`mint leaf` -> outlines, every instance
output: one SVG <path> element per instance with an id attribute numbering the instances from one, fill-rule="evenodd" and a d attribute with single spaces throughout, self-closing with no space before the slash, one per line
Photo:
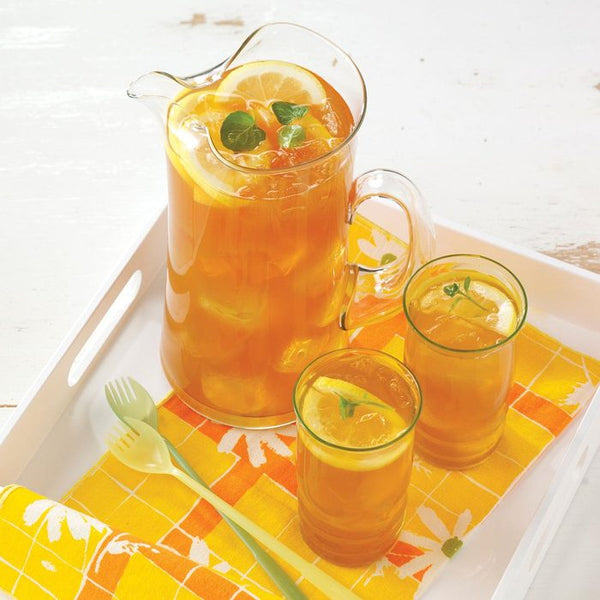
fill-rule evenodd
<path id="1" fill-rule="evenodd" d="M 281 147 L 285 149 L 294 148 L 298 146 L 304 142 L 306 138 L 306 135 L 303 127 L 299 125 L 286 125 L 280 129 L 278 133 L 278 140 Z"/>
<path id="2" fill-rule="evenodd" d="M 454 284 L 443 286 L 443 290 L 446 295 L 450 297 L 454 297 L 459 291 L 460 287 L 458 283 L 452 283 Z"/>
<path id="3" fill-rule="evenodd" d="M 351 404 L 353 404 L 342 396 L 338 394 L 340 415 L 343 420 L 353 415 L 349 412 L 352 410 L 352 414 L 354 409 L 351 409 Z"/>
<path id="4" fill-rule="evenodd" d="M 309 107 L 281 101 L 277 101 L 271 105 L 271 109 L 281 124 L 286 125 L 292 122 L 293 120 L 301 118 L 309 111 Z"/>
<path id="5" fill-rule="evenodd" d="M 359 403 L 357 403 L 352 401 L 345 398 L 339 394 L 336 393 L 339 399 L 339 405 L 340 415 L 342 419 L 345 419 L 354 416 L 354 412 Z"/>
<path id="6" fill-rule="evenodd" d="M 456 282 L 450 285 L 443 286 L 443 292 L 451 298 L 458 294 L 461 297 L 456 298 L 450 307 L 450 311 L 455 307 L 462 298 L 467 300 L 485 312 L 489 312 L 487 308 L 475 300 L 469 293 L 469 289 L 471 284 L 471 279 L 468 275 L 463 282 L 464 291 L 460 289 L 460 284 L 456 283 Z"/>
<path id="7" fill-rule="evenodd" d="M 347 399 L 338 393 L 335 392 L 339 399 L 339 404 L 340 416 L 344 419 L 354 416 L 355 410 L 358 406 L 365 405 L 378 406 L 376 407 L 393 410 L 393 407 L 382 403 L 366 400 L 359 400 L 355 401 Z"/>
<path id="8" fill-rule="evenodd" d="M 221 141 L 225 147 L 236 152 L 254 150 L 266 137 L 265 131 L 257 127 L 253 116 L 246 112 L 242 111 L 236 111 L 231 113 L 226 117 L 221 126 L 220 133 Z"/>

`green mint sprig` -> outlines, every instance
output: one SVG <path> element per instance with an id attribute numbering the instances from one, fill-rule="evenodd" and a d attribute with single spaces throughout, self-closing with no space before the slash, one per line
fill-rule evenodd
<path id="1" fill-rule="evenodd" d="M 339 399 L 339 404 L 340 416 L 344 419 L 350 418 L 354 416 L 355 409 L 361 405 L 367 405 L 376 406 L 380 408 L 388 409 L 393 410 L 391 406 L 381 403 L 372 401 L 364 400 L 355 401 L 347 399 L 341 395 L 336 393 Z"/>
<path id="2" fill-rule="evenodd" d="M 242 111 L 236 111 L 231 113 L 226 117 L 221 126 L 220 133 L 221 141 L 225 147 L 235 152 L 244 151 L 251 151 L 258 147 L 260 143 L 266 139 L 266 135 L 265 131 L 258 127 L 253 116 L 246 112 Z"/>
<path id="3" fill-rule="evenodd" d="M 284 126 L 278 132 L 278 140 L 281 148 L 286 149 L 294 148 L 302 144 L 306 138 L 306 134 L 304 129 L 301 125 L 295 124 L 291 124 L 294 120 L 302 118 L 309 111 L 309 107 L 281 101 L 276 101 L 271 105 L 271 109 L 279 122 Z"/>
<path id="4" fill-rule="evenodd" d="M 271 108 L 278 120 L 282 125 L 289 125 L 293 120 L 302 118 L 309 110 L 309 106 L 298 105 L 291 103 L 280 101 L 276 101 L 271 106 Z"/>
<path id="5" fill-rule="evenodd" d="M 460 284 L 455 282 L 455 283 L 444 286 L 443 289 L 444 293 L 451 298 L 458 296 L 454 301 L 450 307 L 450 311 L 464 298 L 482 310 L 488 313 L 488 309 L 475 300 L 469 293 L 469 289 L 471 284 L 471 279 L 468 275 L 464 281 L 463 286 L 464 292 L 461 288 Z"/>

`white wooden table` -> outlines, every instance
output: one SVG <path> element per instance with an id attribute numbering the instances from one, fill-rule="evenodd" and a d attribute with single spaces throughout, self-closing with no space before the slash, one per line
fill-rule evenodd
<path id="1" fill-rule="evenodd" d="M 369 110 L 360 138 L 357 171 L 383 165 L 406 173 L 419 185 L 435 213 L 600 273 L 600 5 L 593 0 L 467 1 L 280 2 L 263 0 L 144 1 L 4 0 L 0 6 L 0 272 L 2 287 L 0 298 L 0 428 L 27 388 L 119 260 L 165 202 L 166 190 L 159 134 L 151 115 L 125 97 L 126 85 L 139 74 L 158 68 L 184 75 L 213 65 L 232 52 L 249 32 L 265 22 L 287 19 L 316 29 L 349 51 L 362 70 L 369 88 Z M 597 598 L 600 585 L 600 460 L 597 456 L 530 590 L 528 600 L 551 598 Z"/>

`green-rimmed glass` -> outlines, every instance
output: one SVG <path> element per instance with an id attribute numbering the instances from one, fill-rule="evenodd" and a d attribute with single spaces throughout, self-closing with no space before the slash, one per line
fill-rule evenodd
<path id="1" fill-rule="evenodd" d="M 405 360 L 419 381 L 423 392 L 423 414 L 416 432 L 416 448 L 418 453 L 431 462 L 450 469 L 464 469 L 479 463 L 493 451 L 501 439 L 508 406 L 507 402 L 514 375 L 516 336 L 524 324 L 527 311 L 527 296 L 519 279 L 499 262 L 483 256 L 470 254 L 455 254 L 434 259 L 415 272 L 407 284 L 404 294 L 404 309 L 408 322 L 405 344 Z"/>
<path id="2" fill-rule="evenodd" d="M 322 557 L 341 565 L 356 566 L 370 563 L 383 555 L 396 541 L 403 522 L 413 457 L 414 431 L 421 409 L 421 392 L 417 380 L 406 366 L 396 358 L 379 351 L 363 349 L 341 349 L 321 356 L 308 365 L 299 378 L 294 391 L 294 404 L 298 425 L 297 460 L 299 514 L 302 534 L 309 546 Z"/>

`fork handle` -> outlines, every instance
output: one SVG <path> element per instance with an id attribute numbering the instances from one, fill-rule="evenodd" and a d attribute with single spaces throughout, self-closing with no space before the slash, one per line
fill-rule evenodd
<path id="1" fill-rule="evenodd" d="M 244 543 L 254 556 L 257 561 L 263 569 L 283 594 L 287 600 L 307 600 L 307 598 L 298 586 L 279 564 L 266 552 L 265 552 L 250 534 L 225 515 L 221 514 L 224 520 Z M 168 439 L 164 438 L 171 455 L 185 473 L 201 485 L 207 488 L 207 485 Z"/>
<path id="2" fill-rule="evenodd" d="M 281 558 L 298 571 L 329 598 L 334 598 L 338 600 L 360 600 L 360 598 L 339 582 L 316 566 L 303 558 L 236 509 L 218 496 L 209 488 L 201 485 L 194 479 L 181 470 L 173 466 L 170 474 L 192 489 L 202 498 L 208 502 L 223 515 L 230 519 L 270 550 Z"/>

